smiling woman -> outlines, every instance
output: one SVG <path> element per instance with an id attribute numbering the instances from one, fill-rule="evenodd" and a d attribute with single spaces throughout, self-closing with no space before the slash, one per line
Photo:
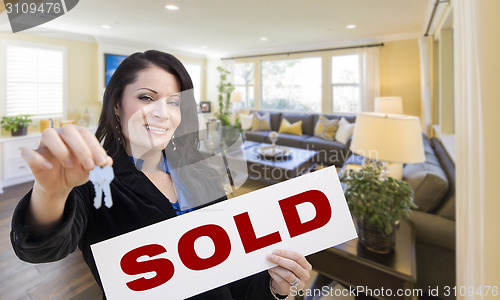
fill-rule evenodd
<path id="1" fill-rule="evenodd" d="M 131 153 L 135 157 L 139 157 L 151 150 L 158 152 L 165 148 L 179 125 L 181 121 L 180 100 L 180 89 L 179 84 L 174 76 L 158 67 L 150 67 L 139 72 L 136 81 L 126 86 L 121 102 L 116 104 L 114 108 L 115 114 L 120 120 L 123 135 L 129 142 L 126 147 L 127 153 Z"/>
<path id="2" fill-rule="evenodd" d="M 205 162 L 198 150 L 199 140 L 197 106 L 193 94 L 193 84 L 184 66 L 173 56 L 162 52 L 149 50 L 143 53 L 136 53 L 125 59 L 118 67 L 109 82 L 104 95 L 102 112 L 95 137 L 87 129 L 69 124 L 58 130 L 50 129 L 44 130 L 39 149 L 23 149 L 22 155 L 31 168 L 35 178 L 34 187 L 19 203 L 13 215 L 11 241 L 17 256 L 26 261 L 36 263 L 59 260 L 73 252 L 78 245 L 89 268 L 102 289 L 102 285 L 90 245 L 133 231 L 226 199 L 220 178 L 216 171 Z M 266 272 L 259 273 L 198 295 L 195 299 L 285 299 L 290 292 L 291 286 L 302 288 L 308 280 L 311 267 L 303 255 L 292 251 L 283 250 L 268 257 L 277 265 Z M 103 167 L 112 164 L 115 176 L 109 187 L 113 200 L 113 206 L 95 209 L 93 205 L 96 190 L 89 178 L 89 172 L 97 166 Z M 152 261 L 135 261 L 142 266 Z M 171 231 L 182 231 L 182 228 L 172 228 Z"/>
<path id="3" fill-rule="evenodd" d="M 157 128 L 169 129 L 164 142 L 169 142 L 178 126 L 180 126 L 178 135 L 198 132 L 198 122 L 192 122 L 198 118 L 195 100 L 193 96 L 193 85 L 190 77 L 182 64 L 174 57 L 160 55 L 158 51 L 149 51 L 145 53 L 135 53 L 120 65 L 110 81 L 104 95 L 103 108 L 100 125 L 96 133 L 97 139 L 103 139 L 105 148 L 112 148 L 111 155 L 113 157 L 122 145 L 127 150 L 132 150 L 128 142 L 140 145 L 141 141 L 135 141 L 145 135 L 150 139 L 154 130 L 150 127 L 146 128 L 145 126 L 153 126 Z M 190 134 L 189 138 L 197 145 L 198 139 L 197 134 Z M 137 132 L 132 137 L 128 136 L 130 132 Z M 184 140 L 188 137 L 183 136 L 179 140 Z M 181 98 L 185 98 L 181 106 Z M 120 145 L 116 145 L 116 141 L 120 141 Z M 180 123 L 183 117 L 185 122 Z M 148 132 L 140 132 L 144 129 Z"/>

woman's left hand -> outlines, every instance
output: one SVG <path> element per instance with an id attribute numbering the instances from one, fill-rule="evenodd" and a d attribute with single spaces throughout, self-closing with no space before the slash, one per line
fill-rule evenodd
<path id="1" fill-rule="evenodd" d="M 312 268 L 311 264 L 306 259 L 303 255 L 297 252 L 288 250 L 275 250 L 272 254 L 267 257 L 269 261 L 276 264 L 277 266 L 270 269 L 268 271 L 272 279 L 272 286 L 276 292 L 277 292 L 281 295 L 288 295 L 292 292 L 296 293 L 299 289 L 303 289 L 310 278 L 310 272 Z"/>

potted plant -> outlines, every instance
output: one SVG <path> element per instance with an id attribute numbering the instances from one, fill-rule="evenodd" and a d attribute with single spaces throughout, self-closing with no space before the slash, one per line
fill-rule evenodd
<path id="1" fill-rule="evenodd" d="M 228 76 L 231 72 L 219 66 L 218 65 L 217 70 L 220 74 L 219 84 L 217 85 L 219 95 L 218 96 L 218 110 L 214 114 L 215 117 L 220 120 L 222 128 L 222 138 L 228 146 L 232 145 L 237 140 L 240 135 L 240 126 L 238 118 L 235 120 L 235 124 L 233 126 L 230 121 L 231 110 L 231 95 L 235 88 L 233 84 L 228 81 Z"/>
<path id="2" fill-rule="evenodd" d="M 9 131 L 10 129 L 12 137 L 13 136 L 19 136 L 26 135 L 27 133 L 27 129 L 28 125 L 32 123 L 31 116 L 32 115 L 26 114 L 19 114 L 21 115 L 11 116 L 3 116 L 1 122 L 1 127 L 6 130 Z"/>
<path id="3" fill-rule="evenodd" d="M 380 166 L 370 164 L 358 170 L 348 170 L 342 174 L 341 179 L 345 184 L 344 192 L 349 208 L 357 223 L 359 239 L 360 243 L 368 249 L 374 252 L 381 253 L 389 253 L 395 248 L 395 233 L 396 225 L 399 220 L 408 218 L 412 208 L 417 208 L 413 201 L 413 191 L 408 183 L 401 180 L 397 180 L 391 177 L 381 179 L 381 170 Z"/>
<path id="4" fill-rule="evenodd" d="M 233 84 L 227 81 L 227 77 L 230 73 L 229 71 L 219 66 L 218 65 L 217 70 L 220 74 L 220 80 L 218 86 L 217 85 L 219 95 L 218 96 L 218 111 L 213 115 L 220 120 L 222 126 L 231 126 L 230 120 L 229 120 L 231 104 L 231 94 L 235 88 Z"/>

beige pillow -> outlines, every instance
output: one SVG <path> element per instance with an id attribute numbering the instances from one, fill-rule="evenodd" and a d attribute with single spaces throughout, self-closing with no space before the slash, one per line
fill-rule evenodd
<path id="1" fill-rule="evenodd" d="M 346 144 L 347 140 L 352 136 L 354 128 L 355 123 L 349 123 L 343 116 L 339 123 L 339 127 L 337 131 L 335 136 L 335 140 L 343 144 Z"/>
<path id="2" fill-rule="evenodd" d="M 253 113 L 252 127 L 252 131 L 266 131 L 271 130 L 270 123 L 270 117 L 269 113 L 265 113 L 265 114 L 261 116 L 256 112 Z"/>
<path id="3" fill-rule="evenodd" d="M 320 115 L 314 131 L 314 135 L 323 139 L 325 139 L 330 141 L 334 141 L 336 133 L 338 129 L 339 120 L 337 119 L 330 120 L 325 117 L 326 116 Z"/>

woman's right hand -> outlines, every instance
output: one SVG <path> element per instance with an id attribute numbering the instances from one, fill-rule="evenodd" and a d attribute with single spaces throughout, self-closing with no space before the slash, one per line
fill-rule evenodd
<path id="1" fill-rule="evenodd" d="M 88 181 L 89 171 L 93 169 L 96 165 L 103 166 L 107 164 L 112 164 L 112 160 L 107 154 L 94 135 L 87 129 L 83 127 L 74 125 L 67 125 L 57 129 L 49 128 L 43 131 L 39 147 L 36 149 L 23 148 L 21 154 L 23 158 L 28 164 L 32 171 L 36 182 L 44 191 L 50 194 L 56 194 L 68 192 L 74 187 L 83 184 Z"/>
<path id="2" fill-rule="evenodd" d="M 31 169 L 35 179 L 30 206 L 31 218 L 27 218 L 35 224 L 50 226 L 57 222 L 62 215 L 67 196 L 74 187 L 81 185 L 88 181 L 89 173 L 96 165 L 103 166 L 107 164 L 112 165 L 113 161 L 107 154 L 94 135 L 86 128 L 74 125 L 67 125 L 57 129 L 49 128 L 43 131 L 39 147 L 35 149 L 22 148 L 21 155 Z"/>

